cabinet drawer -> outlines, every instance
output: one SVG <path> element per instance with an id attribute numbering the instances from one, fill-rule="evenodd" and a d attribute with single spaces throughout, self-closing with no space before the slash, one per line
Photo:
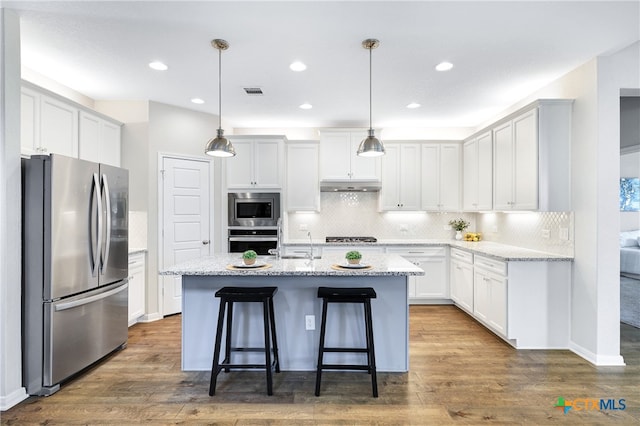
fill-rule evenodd
<path id="1" fill-rule="evenodd" d="M 488 271 L 496 273 L 505 276 L 507 275 L 507 263 L 478 255 L 475 256 L 474 266 L 479 267 Z"/>
<path id="2" fill-rule="evenodd" d="M 446 254 L 446 247 L 389 247 L 387 249 L 387 253 L 392 253 L 397 254 L 401 256 L 414 257 L 426 257 L 439 256 L 444 257 Z"/>
<path id="3" fill-rule="evenodd" d="M 473 254 L 470 252 L 468 252 L 454 248 L 451 248 L 451 257 L 452 259 L 456 259 L 467 263 L 473 263 Z"/>

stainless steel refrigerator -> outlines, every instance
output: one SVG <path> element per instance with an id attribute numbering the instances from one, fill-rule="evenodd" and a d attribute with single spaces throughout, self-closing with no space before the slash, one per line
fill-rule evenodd
<path id="1" fill-rule="evenodd" d="M 58 390 L 60 383 L 117 349 L 126 345 L 128 329 L 128 170 L 57 155 L 31 157 L 22 161 L 23 199 L 23 384 L 30 395 L 48 395 Z"/>

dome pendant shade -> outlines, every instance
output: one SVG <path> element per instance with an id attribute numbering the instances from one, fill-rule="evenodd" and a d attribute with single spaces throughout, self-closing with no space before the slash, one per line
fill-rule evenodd
<path id="1" fill-rule="evenodd" d="M 385 150 L 383 144 L 379 139 L 375 137 L 374 130 L 369 128 L 369 134 L 360 144 L 357 153 L 358 156 L 369 157 L 374 157 L 381 156 L 385 154 Z"/>
<path id="2" fill-rule="evenodd" d="M 229 140 L 223 136 L 224 130 L 220 128 L 217 131 L 217 136 L 213 138 L 208 141 L 205 150 L 205 154 L 216 157 L 231 157 L 236 155 L 235 149 Z"/>
<path id="3" fill-rule="evenodd" d="M 221 56 L 222 50 L 228 49 L 229 45 L 225 40 L 219 39 L 215 39 L 211 41 L 212 48 L 213 47 L 219 51 L 219 72 L 218 76 L 219 90 L 219 126 L 217 130 L 217 136 L 209 140 L 206 145 L 205 154 L 214 157 L 232 157 L 236 155 L 235 149 L 229 140 L 224 137 L 224 132 L 221 126 L 221 119 L 222 115 L 221 106 Z"/>
<path id="4" fill-rule="evenodd" d="M 369 102 L 369 110 L 370 126 L 368 132 L 368 136 L 361 142 L 357 151 L 357 156 L 368 157 L 375 157 L 385 155 L 385 150 L 383 144 L 379 139 L 375 137 L 375 133 L 372 124 L 372 49 L 379 47 L 379 41 L 376 39 L 367 39 L 362 42 L 363 48 L 369 50 L 369 78 L 370 82 L 369 89 L 369 93 L 370 97 Z"/>

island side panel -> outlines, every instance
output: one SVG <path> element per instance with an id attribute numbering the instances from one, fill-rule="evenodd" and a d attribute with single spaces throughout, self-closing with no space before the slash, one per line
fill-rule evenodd
<path id="1" fill-rule="evenodd" d="M 384 372 L 408 372 L 408 323 L 407 280 L 406 276 L 220 276 L 183 276 L 182 351 L 182 369 L 186 371 L 209 371 L 211 368 L 219 301 L 213 294 L 222 286 L 278 286 L 278 291 L 274 300 L 281 369 L 289 371 L 312 371 L 316 368 L 322 307 L 322 301 L 316 297 L 318 286 L 345 287 L 367 286 L 375 289 L 378 297 L 372 301 L 374 335 L 377 369 Z M 365 347 L 363 310 L 361 305 L 345 304 L 329 304 L 326 345 Z M 234 305 L 234 346 L 263 346 L 262 306 L 256 303 Z M 365 354 L 326 354 L 325 362 L 356 363 L 366 364 Z M 263 362 L 264 358 L 257 354 L 239 353 L 234 360 L 246 360 L 250 362 Z M 305 315 L 315 315 L 316 330 L 305 330 Z"/>

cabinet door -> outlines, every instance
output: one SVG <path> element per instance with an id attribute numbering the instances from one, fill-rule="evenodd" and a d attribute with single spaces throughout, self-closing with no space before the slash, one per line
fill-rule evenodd
<path id="1" fill-rule="evenodd" d="M 493 328 L 498 333 L 504 336 L 507 336 L 507 282 L 506 278 L 490 275 L 489 277 L 489 301 L 488 320 L 489 326 Z"/>
<path id="2" fill-rule="evenodd" d="M 479 166 L 478 151 L 478 143 L 477 138 L 464 143 L 463 148 L 463 209 L 467 211 L 478 211 L 478 195 L 479 189 L 478 170 Z"/>
<path id="3" fill-rule="evenodd" d="M 40 95 L 36 92 L 22 87 L 21 92 L 21 154 L 29 156 L 40 153 L 39 136 L 40 138 L 40 127 L 39 123 L 40 117 Z"/>
<path id="4" fill-rule="evenodd" d="M 99 152 L 101 119 L 95 116 L 82 111 L 79 117 L 79 158 L 89 161 L 96 162 L 100 162 Z"/>
<path id="5" fill-rule="evenodd" d="M 280 161 L 280 142 L 272 140 L 256 140 L 253 145 L 254 181 L 255 188 L 263 188 L 268 189 L 281 187 L 280 172 L 281 172 Z"/>
<path id="6" fill-rule="evenodd" d="M 513 174 L 514 208 L 525 210 L 536 210 L 538 207 L 538 142 L 537 119 L 537 110 L 534 109 L 513 120 L 513 138 L 514 160 Z"/>
<path id="7" fill-rule="evenodd" d="M 253 142 L 246 140 L 231 140 L 236 152 L 236 156 L 224 159 L 226 169 L 227 187 L 230 189 L 244 189 L 253 187 Z"/>
<path id="8" fill-rule="evenodd" d="M 459 306 L 468 312 L 473 313 L 474 308 L 473 269 L 472 265 L 455 259 L 451 259 L 450 277 L 451 287 L 451 297 L 456 303 Z"/>
<path id="9" fill-rule="evenodd" d="M 474 278 L 473 283 L 474 287 L 474 299 L 473 312 L 476 317 L 477 318 L 486 324 L 489 322 L 490 310 L 490 278 L 485 274 L 483 272 L 476 269 L 474 272 Z"/>
<path id="10" fill-rule="evenodd" d="M 460 144 L 440 144 L 439 169 L 439 198 L 440 210 L 453 211 L 458 211 L 460 208 Z"/>
<path id="11" fill-rule="evenodd" d="M 322 133 L 320 140 L 320 174 L 322 180 L 343 180 L 351 178 L 351 151 L 351 138 L 348 132 L 334 132 L 329 133 Z"/>
<path id="12" fill-rule="evenodd" d="M 416 290 L 415 298 L 428 298 L 447 299 L 450 297 L 447 279 L 445 258 L 440 257 L 426 258 L 422 258 L 408 259 L 425 271 L 425 276 L 415 276 Z"/>
<path id="13" fill-rule="evenodd" d="M 493 188 L 494 198 L 493 207 L 497 210 L 505 210 L 513 208 L 513 149 L 512 130 L 511 121 L 498 127 L 493 130 L 494 149 L 493 173 Z"/>
<path id="14" fill-rule="evenodd" d="M 350 163 L 350 175 L 351 179 L 362 180 L 380 180 L 381 176 L 380 171 L 381 157 L 361 157 L 357 155 L 357 151 L 362 140 L 368 136 L 368 132 L 364 131 L 362 132 L 350 132 L 350 147 L 349 151 Z"/>
<path id="15" fill-rule="evenodd" d="M 100 134 L 100 141 L 98 153 L 100 162 L 117 167 L 121 166 L 121 127 L 118 125 L 101 119 Z"/>
<path id="16" fill-rule="evenodd" d="M 421 175 L 421 199 L 422 209 L 427 210 L 440 210 L 439 190 L 440 186 L 439 177 L 439 147 L 435 144 L 422 144 L 421 165 L 422 172 Z"/>
<path id="17" fill-rule="evenodd" d="M 400 201 L 403 210 L 419 210 L 421 206 L 421 187 L 420 183 L 421 167 L 421 153 L 419 144 L 402 144 L 400 148 L 400 166 L 398 171 L 399 175 L 399 185 Z"/>
<path id="18" fill-rule="evenodd" d="M 78 157 L 78 109 L 42 94 L 40 108 L 40 137 L 41 141 L 40 146 L 49 153 L 55 153 L 71 157 Z"/>
<path id="19" fill-rule="evenodd" d="M 401 170 L 400 163 L 401 150 L 399 145 L 392 145 L 390 144 L 385 147 L 386 153 L 382 159 L 381 163 L 382 171 L 382 187 L 380 196 L 381 210 L 397 210 L 401 209 L 400 187 L 401 186 L 400 179 Z"/>
<path id="20" fill-rule="evenodd" d="M 128 290 L 129 294 L 128 315 L 129 326 L 137 322 L 138 318 L 145 314 L 145 288 L 146 284 L 145 261 L 144 254 L 137 254 L 129 256 L 129 286 Z"/>
<path id="21" fill-rule="evenodd" d="M 491 210 L 493 207 L 493 165 L 492 154 L 493 152 L 492 135 L 490 131 L 478 137 L 477 142 L 477 180 L 478 184 L 477 191 L 477 210 Z"/>
<path id="22" fill-rule="evenodd" d="M 318 144 L 305 143 L 303 144 L 287 144 L 287 171 L 286 202 L 288 211 L 320 211 L 319 174 L 318 161 L 319 151 Z"/>

